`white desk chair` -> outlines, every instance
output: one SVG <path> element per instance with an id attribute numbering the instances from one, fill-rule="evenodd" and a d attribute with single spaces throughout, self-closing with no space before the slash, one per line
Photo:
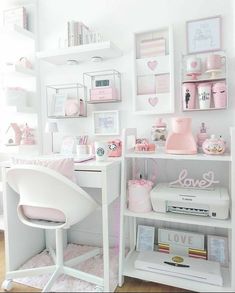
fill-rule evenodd
<path id="1" fill-rule="evenodd" d="M 42 274 L 52 273 L 52 275 L 42 292 L 48 292 L 53 285 L 56 279 L 62 274 L 66 274 L 73 277 L 98 285 L 97 289 L 102 291 L 103 283 L 103 279 L 93 275 L 74 269 L 68 266 L 74 265 L 93 257 L 100 253 L 100 249 L 95 249 L 83 255 L 64 263 L 63 258 L 63 229 L 67 229 L 71 226 L 81 221 L 94 211 L 98 206 L 96 202 L 85 191 L 68 179 L 55 171 L 45 167 L 32 165 L 19 165 L 8 170 L 7 175 L 7 182 L 14 191 L 19 194 L 20 198 L 17 210 L 19 218 L 24 224 L 32 227 L 46 229 L 52 229 L 56 230 L 56 258 L 55 265 L 40 268 L 12 271 L 6 272 L 6 278 L 2 286 L 6 291 L 11 290 L 12 286 L 12 280 L 18 278 L 34 276 Z"/>

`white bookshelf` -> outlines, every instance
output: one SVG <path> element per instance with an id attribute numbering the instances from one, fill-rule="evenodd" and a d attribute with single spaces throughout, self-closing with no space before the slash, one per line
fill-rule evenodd
<path id="1" fill-rule="evenodd" d="M 231 160 L 231 155 L 227 153 L 228 154 L 220 155 L 208 155 L 201 153 L 200 153 L 193 155 L 178 155 L 168 154 L 162 151 L 157 150 L 153 153 L 149 152 L 142 152 L 144 153 L 134 152 L 132 148 L 131 150 L 126 151 L 126 158 L 155 159 L 177 160 L 184 160 L 203 161 L 221 161 L 230 162 Z"/>
<path id="2" fill-rule="evenodd" d="M 232 224 L 231 219 L 225 220 L 221 220 L 200 216 L 189 215 L 170 213 L 158 213 L 153 211 L 148 213 L 136 213 L 132 212 L 127 209 L 124 210 L 124 215 L 128 217 L 138 218 L 145 219 L 154 220 L 164 222 L 176 222 L 181 224 L 194 225 L 208 227 L 214 227 L 230 229 L 232 228 Z"/>
<path id="3" fill-rule="evenodd" d="M 78 62 L 78 63 L 90 61 L 94 57 L 100 57 L 104 60 L 109 59 L 120 57 L 122 55 L 122 51 L 114 44 L 110 41 L 104 41 L 106 42 L 101 42 L 81 45 L 65 48 L 50 50 L 42 51 L 37 53 L 36 55 L 38 59 L 48 62 L 55 65 L 66 65 L 68 60 L 74 60 Z"/>
<path id="4" fill-rule="evenodd" d="M 119 272 L 119 286 L 122 286 L 125 276 L 136 278 L 147 281 L 155 282 L 192 291 L 203 292 L 235 292 L 235 255 L 233 247 L 235 247 L 235 217 L 233 216 L 235 212 L 235 202 L 234 198 L 235 192 L 235 148 L 233 147 L 235 143 L 235 128 L 231 128 L 231 154 L 227 154 L 219 156 L 211 156 L 202 154 L 190 155 L 173 155 L 164 153 L 157 150 L 155 153 L 135 153 L 130 143 L 130 137 L 133 144 L 137 136 L 137 129 L 128 129 L 124 130 L 122 139 L 123 143 L 122 172 L 121 203 L 120 243 Z M 127 183 L 132 169 L 131 164 L 135 164 L 135 159 L 150 159 L 163 160 L 194 161 L 200 164 L 204 161 L 210 164 L 223 164 L 227 169 L 229 181 L 229 186 L 226 186 L 229 190 L 231 202 L 230 209 L 230 216 L 226 221 L 208 217 L 170 213 L 158 213 L 153 211 L 146 213 L 139 213 L 133 212 L 127 209 Z M 136 239 L 137 223 L 146 222 L 150 221 L 154 226 L 159 227 L 171 228 L 173 224 L 187 230 L 194 229 L 206 234 L 210 233 L 227 235 L 229 244 L 229 267 L 225 268 L 221 267 L 223 279 L 223 286 L 219 286 L 168 275 L 159 274 L 143 270 L 135 269 L 135 262 L 139 254 L 136 250 Z M 129 242 L 127 245 L 127 236 L 129 236 Z M 127 256 L 126 252 L 127 247 L 129 251 Z"/>

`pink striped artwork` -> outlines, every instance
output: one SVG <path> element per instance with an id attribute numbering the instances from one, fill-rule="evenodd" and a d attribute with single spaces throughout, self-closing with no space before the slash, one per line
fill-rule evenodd
<path id="1" fill-rule="evenodd" d="M 153 56 L 165 55 L 166 46 L 166 42 L 164 38 L 155 38 L 157 39 L 143 40 L 140 43 L 140 57 L 142 58 L 155 57 Z"/>
<path id="2" fill-rule="evenodd" d="M 169 93 L 170 91 L 170 74 L 159 74 L 161 75 L 156 75 L 155 82 L 156 80 L 156 94 L 165 93 Z"/>

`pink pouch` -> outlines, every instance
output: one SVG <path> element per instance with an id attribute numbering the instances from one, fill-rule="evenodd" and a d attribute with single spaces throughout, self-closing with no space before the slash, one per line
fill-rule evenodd
<path id="1" fill-rule="evenodd" d="M 108 148 L 109 148 L 108 152 L 108 156 L 111 157 L 120 157 L 122 154 L 122 145 L 121 140 L 117 139 L 118 140 L 110 141 L 108 143 Z"/>
<path id="2" fill-rule="evenodd" d="M 153 182 L 148 180 L 140 179 L 138 180 L 129 180 L 128 183 L 129 198 L 128 203 L 129 201 L 128 208 L 129 210 L 135 212 L 140 213 L 144 213 L 152 211 L 152 207 L 149 193 L 151 190 L 153 186 Z"/>

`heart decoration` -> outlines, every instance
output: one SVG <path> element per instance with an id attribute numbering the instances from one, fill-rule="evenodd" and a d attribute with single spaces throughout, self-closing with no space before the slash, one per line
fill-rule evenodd
<path id="1" fill-rule="evenodd" d="M 158 62 L 155 60 L 151 61 L 149 61 L 148 60 L 147 65 L 149 68 L 150 69 L 153 71 L 156 69 Z"/>
<path id="2" fill-rule="evenodd" d="M 191 62 L 191 66 L 192 68 L 196 68 L 197 67 L 197 63 L 198 62 L 195 61 Z"/>
<path id="3" fill-rule="evenodd" d="M 152 97 L 148 99 L 149 104 L 153 107 L 154 107 L 158 104 L 159 100 L 158 97 Z"/>

